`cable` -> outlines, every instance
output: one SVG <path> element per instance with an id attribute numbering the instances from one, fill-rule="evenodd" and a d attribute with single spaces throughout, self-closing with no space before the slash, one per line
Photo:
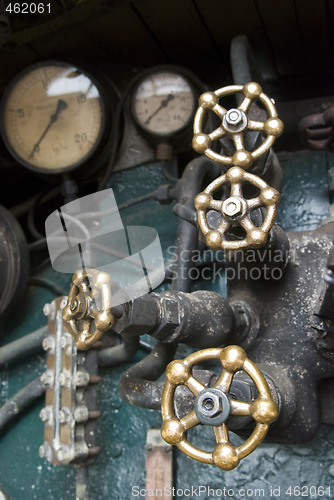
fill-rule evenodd
<path id="1" fill-rule="evenodd" d="M 37 197 L 35 201 L 30 208 L 28 212 L 27 221 L 28 228 L 31 234 L 35 239 L 36 240 L 43 239 L 45 236 L 39 232 L 35 224 L 34 217 L 35 208 L 38 206 L 45 195 L 45 190 L 42 194 Z"/>
<path id="2" fill-rule="evenodd" d="M 51 291 L 57 296 L 60 296 L 67 295 L 67 292 L 61 287 L 56 283 L 52 281 L 45 278 L 32 276 L 28 279 L 28 283 L 31 285 L 38 286 L 46 288 Z"/>
<path id="3" fill-rule="evenodd" d="M 41 382 L 40 377 L 38 377 L 23 388 L 7 401 L 0 409 L 0 432 L 13 420 L 29 406 L 38 399 L 45 393 L 45 385 Z"/>
<path id="4" fill-rule="evenodd" d="M 46 238 L 42 238 L 40 239 L 35 241 L 29 244 L 28 243 L 28 247 L 29 251 L 37 251 L 43 249 L 47 247 L 47 240 Z"/>
<path id="5" fill-rule="evenodd" d="M 0 367 L 5 364 L 18 358 L 23 355 L 27 355 L 42 349 L 42 341 L 46 334 L 48 329 L 47 325 L 46 325 L 20 338 L 1 347 L 0 348 Z"/>
<path id="6" fill-rule="evenodd" d="M 120 204 L 117 209 L 119 210 L 123 210 L 141 202 L 152 199 L 153 200 L 157 196 L 158 190 L 153 191 L 148 193 Z M 76 221 L 81 228 L 83 226 L 78 219 L 82 220 L 82 219 L 95 217 L 96 216 L 103 216 L 111 214 L 117 211 L 115 208 L 103 211 L 88 213 L 79 214 L 74 217 L 72 215 L 71 220 L 72 222 Z M 29 251 L 37 251 L 47 247 L 47 240 L 45 237 L 41 237 L 41 238 L 29 244 L 28 247 Z M 65 218 L 70 216 L 63 214 Z"/>

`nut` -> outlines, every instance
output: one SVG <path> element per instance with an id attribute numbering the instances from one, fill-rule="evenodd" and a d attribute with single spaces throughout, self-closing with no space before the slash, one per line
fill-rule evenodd
<path id="1" fill-rule="evenodd" d="M 42 344 L 43 350 L 48 351 L 53 351 L 55 346 L 55 339 L 50 334 L 43 339 Z"/>
<path id="2" fill-rule="evenodd" d="M 222 399 L 215 394 L 212 394 L 208 392 L 209 393 L 204 393 L 198 400 L 198 404 L 200 407 L 203 414 L 209 417 L 213 417 L 221 413 L 222 409 Z"/>
<path id="3" fill-rule="evenodd" d="M 230 404 L 229 399 L 225 393 L 221 390 L 216 388 L 209 388 L 202 391 L 197 397 L 195 401 L 195 409 L 196 415 L 202 424 L 215 426 L 221 424 L 226 421 L 226 420 L 230 414 Z"/>
<path id="4" fill-rule="evenodd" d="M 39 448 L 39 455 L 41 458 L 45 458 L 49 460 L 51 460 L 52 455 L 52 451 L 50 446 L 49 444 L 45 442 Z"/>
<path id="5" fill-rule="evenodd" d="M 223 122 L 223 126 L 228 132 L 232 133 L 236 133 L 240 132 L 246 128 L 247 124 L 247 118 L 244 112 L 236 108 L 232 108 L 224 115 Z"/>
<path id="6" fill-rule="evenodd" d="M 87 421 L 89 416 L 89 412 L 87 407 L 85 406 L 80 406 L 76 408 L 74 412 L 74 418 L 77 423 L 81 423 Z"/>
<path id="7" fill-rule="evenodd" d="M 47 387 L 47 386 L 50 387 L 53 385 L 53 380 L 54 376 L 52 371 L 50 370 L 45 370 L 47 371 L 43 373 L 40 378 L 41 382 Z"/>
<path id="8" fill-rule="evenodd" d="M 59 376 L 59 382 L 62 388 L 63 387 L 67 387 L 67 388 L 71 386 L 71 380 L 72 378 L 70 372 L 66 370 L 65 370 L 61 372 Z"/>
<path id="9" fill-rule="evenodd" d="M 42 408 L 39 414 L 39 416 L 42 422 L 51 424 L 52 422 L 52 408 L 49 406 L 44 407 L 46 408 Z"/>
<path id="10" fill-rule="evenodd" d="M 59 461 L 60 462 L 68 462 L 70 458 L 70 451 L 68 447 L 64 446 L 61 446 L 57 452 L 57 458 Z"/>
<path id="11" fill-rule="evenodd" d="M 71 412 L 70 412 L 69 408 L 65 407 L 58 412 L 58 419 L 61 424 L 69 422 L 71 416 Z"/>
<path id="12" fill-rule="evenodd" d="M 226 115 L 226 120 L 228 124 L 233 125 L 237 125 L 242 122 L 242 113 L 240 110 L 232 108 L 232 109 L 229 110 Z"/>
<path id="13" fill-rule="evenodd" d="M 222 207 L 222 214 L 228 217 L 233 218 L 240 217 L 244 212 L 244 207 L 241 199 L 237 197 L 230 197 L 224 201 Z"/>
<path id="14" fill-rule="evenodd" d="M 55 307 L 55 303 L 53 302 L 51 303 L 46 303 L 43 308 L 43 314 L 47 317 L 52 320 L 55 319 L 55 311 L 56 313 Z"/>
<path id="15" fill-rule="evenodd" d="M 84 387 L 87 385 L 88 385 L 90 377 L 88 372 L 87 372 L 80 370 L 81 371 L 77 371 L 75 375 L 75 385 L 78 387 Z"/>

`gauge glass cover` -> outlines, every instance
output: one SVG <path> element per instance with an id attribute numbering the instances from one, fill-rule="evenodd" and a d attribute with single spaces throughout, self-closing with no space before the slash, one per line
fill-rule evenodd
<path id="1" fill-rule="evenodd" d="M 183 129 L 190 124 L 195 108 L 195 100 L 193 91 L 187 80 L 180 74 L 170 71 L 160 71 L 152 74 L 143 78 L 134 91 L 132 102 L 132 112 L 137 123 L 144 131 L 157 136 L 172 136 Z"/>
<path id="2" fill-rule="evenodd" d="M 16 160 L 23 165 L 34 170 L 45 172 L 55 173 L 73 169 L 83 164 L 93 155 L 100 143 L 102 134 L 105 124 L 105 116 L 104 107 L 99 90 L 90 77 L 77 67 L 65 63 L 51 61 L 29 67 L 18 75 L 7 89 L 4 95 L 1 106 L 1 129 L 4 141 L 7 147 Z"/>

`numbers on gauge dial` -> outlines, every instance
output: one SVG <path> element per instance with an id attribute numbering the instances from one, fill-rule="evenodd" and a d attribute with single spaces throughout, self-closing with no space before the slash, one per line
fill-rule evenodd
<path id="1" fill-rule="evenodd" d="M 50 64 L 42 67 L 34 67 L 19 79 L 8 94 L 2 116 L 5 140 L 10 150 L 17 159 L 28 166 L 44 170 L 59 170 L 66 169 L 74 165 L 83 163 L 90 155 L 100 138 L 103 125 L 103 114 L 100 93 L 90 78 L 73 66 L 65 65 Z"/>
<path id="2" fill-rule="evenodd" d="M 132 107 L 135 118 L 140 127 L 151 134 L 161 136 L 170 136 L 175 134 L 188 125 L 193 116 L 195 105 L 195 101 L 192 89 L 189 83 L 183 76 L 173 72 L 164 71 L 151 74 L 142 80 L 136 88 L 133 98 Z"/>

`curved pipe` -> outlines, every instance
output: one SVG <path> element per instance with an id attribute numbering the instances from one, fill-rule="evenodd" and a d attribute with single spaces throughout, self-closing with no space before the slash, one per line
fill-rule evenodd
<path id="1" fill-rule="evenodd" d="M 128 361 L 135 355 L 139 348 L 139 336 L 128 336 L 124 335 L 122 338 L 122 343 L 118 345 L 108 348 L 106 348 L 98 352 L 98 365 L 104 367 L 112 367 Z"/>
<path id="2" fill-rule="evenodd" d="M 159 410 L 161 406 L 161 398 L 164 382 L 156 382 L 159 377 L 163 374 L 168 364 L 174 357 L 177 345 L 173 344 L 165 344 L 158 342 L 150 354 L 138 363 L 125 372 L 121 378 L 119 388 L 122 399 L 132 405 L 150 409 L 155 409 Z"/>
<path id="3" fill-rule="evenodd" d="M 191 287 L 191 281 L 189 277 L 189 272 L 190 268 L 193 264 L 191 258 L 184 259 L 183 256 L 185 251 L 189 252 L 190 258 L 192 252 L 197 249 L 198 243 L 198 228 L 187 220 L 180 218 L 178 225 L 176 245 L 176 254 L 177 258 L 173 270 L 174 277 L 170 289 L 185 292 L 189 292 Z M 202 156 L 196 158 L 188 163 L 183 173 L 180 183 L 178 197 L 178 202 L 187 209 L 195 212 L 193 201 L 195 197 L 202 189 L 202 183 L 205 176 L 208 172 L 216 173 L 217 165 L 206 158 Z"/>
<path id="4" fill-rule="evenodd" d="M 0 409 L 0 432 L 13 420 L 21 413 L 31 404 L 41 397 L 45 392 L 45 385 L 41 382 L 40 377 L 38 377 L 27 385 L 7 401 Z"/>

